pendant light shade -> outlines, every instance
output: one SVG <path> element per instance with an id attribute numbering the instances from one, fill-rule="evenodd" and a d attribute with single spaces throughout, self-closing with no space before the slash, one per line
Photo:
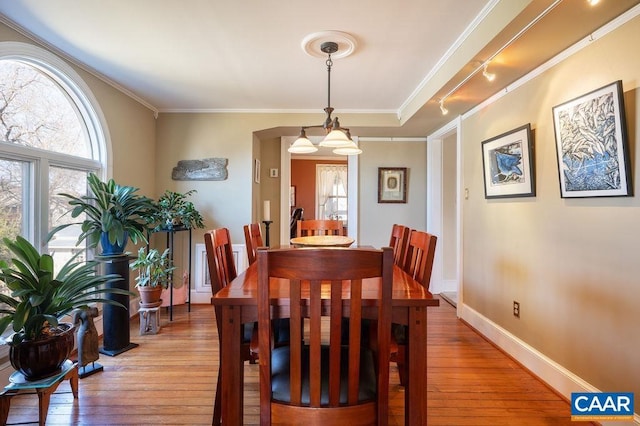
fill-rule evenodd
<path id="1" fill-rule="evenodd" d="M 312 142 L 306 137 L 306 133 L 304 129 L 301 129 L 299 136 L 294 142 L 288 149 L 289 153 L 302 154 L 317 152 L 318 148 L 312 144 Z"/>
<path id="2" fill-rule="evenodd" d="M 334 147 L 336 148 L 349 146 L 350 143 L 353 143 L 342 130 L 335 129 L 330 131 L 328 135 L 320 142 L 320 146 L 327 147 Z"/>
<path id="3" fill-rule="evenodd" d="M 362 150 L 351 140 L 350 140 L 348 145 L 336 148 L 333 151 L 334 154 L 343 155 L 357 155 L 362 153 Z"/>

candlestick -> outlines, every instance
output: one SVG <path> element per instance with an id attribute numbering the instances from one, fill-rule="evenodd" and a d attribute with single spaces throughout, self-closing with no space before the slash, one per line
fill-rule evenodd
<path id="1" fill-rule="evenodd" d="M 266 200 L 264 201 L 263 212 L 263 220 L 266 221 L 271 221 L 270 214 L 270 200 Z"/>
<path id="2" fill-rule="evenodd" d="M 266 247 L 270 247 L 270 239 L 269 228 L 272 221 L 268 220 L 263 221 L 263 222 L 265 226 L 265 243 Z"/>

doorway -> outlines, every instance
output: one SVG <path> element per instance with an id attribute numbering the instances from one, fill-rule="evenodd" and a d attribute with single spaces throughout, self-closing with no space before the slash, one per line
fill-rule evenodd
<path id="1" fill-rule="evenodd" d="M 330 150 L 324 151 L 320 150 L 316 153 L 303 155 L 307 159 L 314 159 L 326 161 L 338 159 L 342 160 L 347 159 L 347 184 L 348 188 L 347 199 L 347 222 L 349 225 L 347 229 L 347 235 L 355 240 L 357 245 L 358 239 L 358 205 L 357 201 L 358 197 L 358 157 L 354 155 L 352 156 L 345 156 L 333 154 Z M 287 149 L 297 137 L 281 137 L 281 183 L 280 194 L 290 194 L 291 188 L 291 154 Z M 281 211 L 280 223 L 285 224 L 289 223 L 290 217 L 289 197 L 280 196 L 280 213 Z M 290 229 L 286 226 L 280 226 L 280 240 L 283 244 L 289 241 L 289 235 Z M 309 138 L 315 143 L 319 143 L 320 137 L 317 141 L 313 138 Z M 305 217 L 310 219 L 309 215 L 305 209 Z M 357 139 L 355 136 L 354 140 L 357 144 Z M 315 215 L 314 210 L 310 215 Z"/>
<path id="2" fill-rule="evenodd" d="M 439 294 L 454 306 L 459 307 L 462 299 L 461 278 L 462 234 L 461 220 L 462 168 L 460 126 L 460 117 L 428 137 L 427 159 L 427 228 L 430 233 L 438 236 L 438 248 L 434 262 L 432 277 L 431 292 Z"/>

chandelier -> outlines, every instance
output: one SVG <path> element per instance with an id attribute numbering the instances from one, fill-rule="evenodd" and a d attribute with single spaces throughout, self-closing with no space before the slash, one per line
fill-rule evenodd
<path id="1" fill-rule="evenodd" d="M 328 41 L 321 44 L 320 50 L 328 55 L 326 62 L 327 68 L 327 105 L 324 109 L 326 116 L 324 123 L 320 125 L 305 126 L 301 127 L 299 136 L 288 149 L 290 153 L 302 154 L 315 152 L 319 149 L 306 137 L 306 130 L 312 128 L 324 128 L 326 133 L 325 138 L 318 144 L 322 147 L 334 148 L 333 153 L 341 155 L 356 155 L 362 152 L 352 139 L 348 128 L 341 127 L 337 117 L 333 118 L 331 115 L 334 109 L 331 106 L 331 102 L 330 88 L 332 63 L 331 54 L 338 52 L 338 44 L 334 42 Z"/>

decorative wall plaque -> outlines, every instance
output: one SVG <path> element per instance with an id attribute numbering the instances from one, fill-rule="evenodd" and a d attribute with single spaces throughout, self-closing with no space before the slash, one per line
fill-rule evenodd
<path id="1" fill-rule="evenodd" d="M 200 160 L 179 160 L 177 166 L 173 168 L 172 175 L 172 180 L 211 180 L 215 181 L 226 180 L 228 176 L 228 172 L 227 168 L 228 160 L 227 158 L 208 158 Z"/>

